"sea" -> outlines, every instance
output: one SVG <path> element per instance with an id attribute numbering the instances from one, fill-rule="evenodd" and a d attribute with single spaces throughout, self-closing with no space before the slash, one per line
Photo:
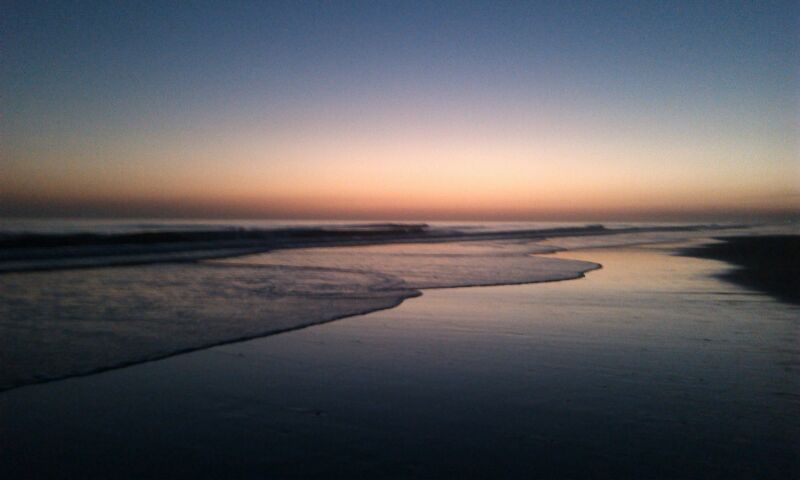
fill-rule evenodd
<path id="1" fill-rule="evenodd" d="M 723 275 L 734 267 L 723 262 L 677 255 L 682 247 L 718 241 L 723 236 L 798 232 L 796 224 L 570 222 L 566 223 L 81 220 L 5 220 L 0 227 L 7 269 L 0 274 L 0 472 L 4 478 L 47 477 L 118 478 L 703 478 L 797 478 L 800 441 L 800 308 L 725 281 Z"/>

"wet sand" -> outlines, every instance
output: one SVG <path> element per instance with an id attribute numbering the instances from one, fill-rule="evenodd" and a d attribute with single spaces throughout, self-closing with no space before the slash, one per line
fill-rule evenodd
<path id="1" fill-rule="evenodd" d="M 773 295 L 780 300 L 800 305 L 800 235 L 770 235 L 764 236 L 719 237 L 720 242 L 708 244 L 683 250 L 682 254 L 725 261 L 738 266 L 734 270 L 720 274 L 722 278 L 737 284 Z"/>
<path id="2" fill-rule="evenodd" d="M 228 345 L 91 376 L 20 388 L 0 394 L 0 475 L 4 478 L 56 477 L 65 478 L 745 478 L 793 478 L 800 474 L 797 452 L 800 445 L 800 353 L 796 344 L 798 308 L 717 278 L 731 267 L 719 261 L 676 256 L 666 245 L 572 252 L 561 256 L 599 262 L 605 267 L 580 280 L 530 285 L 432 290 L 393 309 L 257 340 Z"/>

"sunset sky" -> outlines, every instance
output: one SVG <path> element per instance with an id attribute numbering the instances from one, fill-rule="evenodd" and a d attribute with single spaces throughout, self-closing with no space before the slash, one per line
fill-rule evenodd
<path id="1" fill-rule="evenodd" d="M 4 2 L 0 8 L 0 216 L 109 216 L 526 220 L 767 216 L 800 212 L 798 2 L 633 1 L 629 2 L 236 2 L 23 2 Z"/>

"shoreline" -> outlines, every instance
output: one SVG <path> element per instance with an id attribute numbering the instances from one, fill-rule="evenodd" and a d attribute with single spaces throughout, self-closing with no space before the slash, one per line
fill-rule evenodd
<path id="1" fill-rule="evenodd" d="M 558 278 L 549 278 L 520 281 L 510 280 L 505 282 L 489 283 L 478 283 L 466 285 L 451 285 L 416 287 L 412 286 L 394 299 L 390 304 L 335 316 L 317 321 L 285 328 L 270 330 L 255 334 L 217 341 L 139 360 L 127 361 L 113 365 L 100 367 L 86 371 L 56 376 L 33 375 L 31 381 L 27 379 L 9 387 L 0 387 L 0 396 L 7 392 L 29 386 L 39 385 L 74 378 L 85 377 L 114 370 L 118 370 L 146 363 L 156 362 L 178 356 L 188 354 L 221 346 L 246 342 L 321 325 L 344 319 L 362 316 L 382 311 L 394 309 L 403 304 L 405 300 L 423 296 L 425 290 L 436 290 L 468 288 L 512 286 L 560 282 L 586 278 L 586 273 L 602 269 L 602 265 L 592 261 L 580 260 L 589 266 L 585 270 L 574 272 L 570 276 Z M 525 257 L 536 257 L 539 253 L 520 254 Z M 548 251 L 540 254 L 547 255 L 562 252 Z M 221 268 L 232 265 L 215 265 Z"/>
<path id="2" fill-rule="evenodd" d="M 391 305 L 350 314 L 346 314 L 332 318 L 326 319 L 313 323 L 301 325 L 260 334 L 246 336 L 231 340 L 226 340 L 193 348 L 184 349 L 167 354 L 141 360 L 131 361 L 112 366 L 102 367 L 90 371 L 49 378 L 40 378 L 35 381 L 22 383 L 6 388 L 0 388 L 0 396 L 8 392 L 27 387 L 51 383 L 76 378 L 87 377 L 111 371 L 124 369 L 140 365 L 164 360 L 182 355 L 189 354 L 222 346 L 241 343 L 322 325 L 344 319 L 357 317 L 395 308 L 402 304 L 405 300 L 422 296 L 422 292 L 418 291 L 406 296 L 399 297 L 395 303 Z"/>
<path id="3" fill-rule="evenodd" d="M 240 230 L 205 232 L 166 232 L 143 234 L 83 235 L 19 234 L 0 236 L 0 274 L 111 267 L 167 263 L 186 263 L 207 260 L 217 260 L 273 251 L 305 248 L 370 246 L 377 245 L 493 241 L 499 240 L 516 241 L 538 241 L 568 237 L 610 236 L 640 233 L 679 232 L 695 232 L 747 228 L 743 225 L 682 225 L 621 228 L 607 228 L 602 225 L 588 225 L 583 227 L 475 232 L 444 230 L 428 230 L 426 226 L 415 225 L 394 225 L 388 229 L 383 225 L 377 225 L 375 231 L 363 228 L 332 231 L 324 228 L 305 230 Z"/>
<path id="4" fill-rule="evenodd" d="M 426 291 L 420 298 L 380 312 L 199 351 L 98 374 L 17 389 L 0 396 L 0 408 L 10 412 L 3 428 L 8 447 L 0 456 L 0 469 L 8 478 L 47 477 L 124 478 L 325 478 L 336 477 L 495 478 L 499 467 L 506 478 L 642 478 L 784 478 L 799 466 L 790 446 L 798 421 L 785 413 L 796 407 L 794 374 L 793 307 L 761 298 L 715 277 L 725 266 L 712 261 L 674 255 L 677 245 L 652 248 L 635 246 L 564 252 L 557 256 L 591 258 L 605 267 L 579 282 Z"/>
<path id="5" fill-rule="evenodd" d="M 756 236 L 713 237 L 721 243 L 711 243 L 699 246 L 680 249 L 678 255 L 723 261 L 735 268 L 730 271 L 719 274 L 718 277 L 731 283 L 764 293 L 777 300 L 795 305 L 800 305 L 800 235 L 768 235 Z"/>
<path id="6" fill-rule="evenodd" d="M 800 240 L 800 236 L 786 235 L 780 236 L 746 237 L 713 237 L 726 242 L 692 247 L 677 248 L 675 254 L 700 258 L 706 258 L 724 261 L 737 268 L 731 272 L 721 273 L 716 276 L 730 282 L 766 293 L 774 298 L 794 304 L 800 304 L 797 291 L 791 287 L 797 285 L 797 261 L 795 257 L 795 268 L 784 272 L 795 282 L 782 283 L 768 277 L 777 269 L 772 268 L 787 256 Z M 410 294 L 399 297 L 390 305 L 336 316 L 319 321 L 287 328 L 283 328 L 202 345 L 136 361 L 128 361 L 115 365 L 102 367 L 88 371 L 63 376 L 41 377 L 32 381 L 25 381 L 7 388 L 0 389 L 0 394 L 23 387 L 100 373 L 125 368 L 224 345 L 239 343 L 311 327 L 347 318 L 356 317 L 395 308 L 404 303 L 406 299 L 422 296 L 425 290 L 505 286 L 557 282 L 582 279 L 590 272 L 603 268 L 603 265 L 587 260 L 581 260 L 595 265 L 573 277 L 519 282 L 512 281 L 486 284 L 422 287 L 416 288 Z M 765 266 L 756 265 L 764 257 L 757 254 L 763 250 L 754 246 L 766 243 L 774 244 L 776 238 L 783 239 L 784 247 L 772 251 L 768 257 L 772 263 Z M 559 253 L 574 253 L 585 249 L 579 248 L 549 252 L 532 253 L 531 256 Z M 606 246 L 599 249 L 615 248 Z M 734 248 L 725 246 L 735 244 Z"/>

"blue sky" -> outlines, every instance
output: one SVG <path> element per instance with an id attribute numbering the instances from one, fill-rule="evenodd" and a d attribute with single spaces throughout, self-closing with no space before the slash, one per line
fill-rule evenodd
<path id="1" fill-rule="evenodd" d="M 120 204 L 162 205 L 182 198 L 188 215 L 351 216 L 433 215 L 523 217 L 624 213 L 637 205 L 654 212 L 784 210 L 795 208 L 797 191 L 798 49 L 797 2 L 228 2 L 6 2 L 2 8 L 2 161 L 8 166 L 0 187 L 10 214 L 81 214 L 85 209 L 115 215 Z M 573 197 L 592 191 L 572 209 L 559 206 L 557 190 Z M 345 209 L 355 201 L 376 204 L 374 211 Z M 411 195 L 420 201 L 405 208 L 397 200 Z M 457 191 L 475 191 L 467 207 Z M 700 197 L 696 205 L 683 201 L 692 193 Z M 785 200 L 751 202 L 766 196 Z"/>

